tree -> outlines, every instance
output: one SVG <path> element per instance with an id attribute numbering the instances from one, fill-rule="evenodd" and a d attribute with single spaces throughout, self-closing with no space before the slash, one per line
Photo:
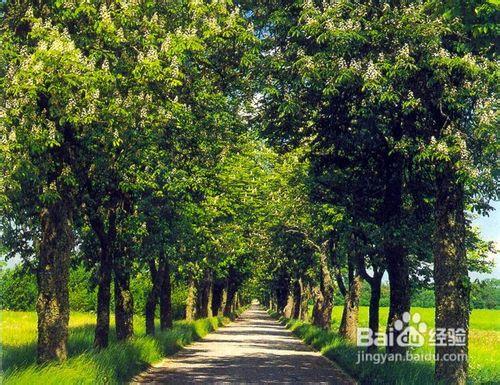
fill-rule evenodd
<path id="1" fill-rule="evenodd" d="M 225 145 L 225 135 L 236 127 L 236 115 L 247 79 L 243 72 L 253 53 L 250 49 L 255 40 L 238 10 L 225 2 L 200 3 L 189 1 L 168 4 L 152 3 L 103 3 L 96 1 L 84 5 L 54 2 L 43 4 L 9 4 L 5 6 L 6 22 L 2 32 L 2 63 L 11 63 L 2 86 L 2 131 L 8 139 L 5 143 L 5 172 L 3 202 L 15 221 L 5 221 L 7 229 L 17 223 L 35 234 L 40 233 L 39 272 L 40 303 L 41 329 L 50 324 L 56 325 L 52 331 L 40 333 L 42 351 L 51 340 L 54 345 L 42 360 L 53 358 L 54 351 L 64 359 L 67 321 L 67 279 L 69 256 L 75 235 L 73 222 L 78 223 L 79 237 L 83 238 L 88 261 L 98 266 L 98 302 L 95 344 L 98 348 L 107 346 L 111 280 L 115 281 L 115 309 L 117 337 L 124 340 L 132 335 L 133 302 L 130 287 L 130 275 L 135 267 L 146 233 L 138 198 L 151 195 L 160 200 L 160 206 L 169 203 L 170 196 L 161 202 L 167 184 L 173 179 L 179 184 L 169 190 L 182 189 L 196 201 L 204 200 L 199 190 L 190 191 L 193 182 L 217 161 Z M 190 180 L 181 181 L 190 167 L 199 167 Z M 44 322 L 50 316 L 46 309 L 55 308 L 54 322 Z M 155 255 L 164 255 L 164 242 L 155 251 Z M 180 159 L 183 167 L 176 171 L 173 163 Z M 167 229 L 163 226 L 159 233 L 165 241 Z M 56 298 L 56 304 L 49 304 L 49 298 Z M 91 239 L 93 233 L 99 242 Z"/>
<path id="2" fill-rule="evenodd" d="M 433 13 L 428 4 L 385 4 L 381 7 L 342 1 L 331 4 L 318 4 L 311 2 L 287 4 L 266 21 L 267 38 L 273 50 L 266 57 L 266 86 L 263 99 L 266 132 L 278 143 L 293 147 L 302 142 L 310 143 L 313 163 L 325 164 L 326 175 L 332 179 L 343 180 L 337 167 L 348 162 L 351 152 L 374 145 L 368 169 L 374 172 L 382 191 L 377 194 L 381 209 L 382 248 L 391 284 L 389 327 L 410 308 L 410 255 L 414 212 L 421 206 L 430 230 L 434 229 L 434 277 L 436 282 L 437 326 L 467 329 L 468 309 L 467 263 L 465 253 L 465 208 L 487 209 L 487 200 L 497 194 L 494 170 L 498 162 L 491 157 L 495 141 L 491 124 L 495 66 L 469 48 L 459 31 L 470 30 L 458 20 L 456 25 Z M 465 382 L 466 362 L 447 363 L 437 360 L 435 378 L 456 383 Z M 437 352 L 465 353 L 467 348 L 438 348 Z M 351 203 L 347 208 L 355 220 L 361 219 Z M 412 187 L 417 178 L 422 178 L 419 195 Z M 346 146 L 343 137 L 350 139 L 351 146 Z M 352 176 L 349 169 L 345 174 L 346 179 Z M 390 346 L 389 351 L 401 350 Z M 429 211 L 429 203 L 435 206 Z"/>
<path id="3" fill-rule="evenodd" d="M 36 264 L 38 287 L 37 311 L 38 315 L 38 360 L 43 362 L 53 359 L 64 360 L 67 355 L 67 326 L 69 318 L 68 280 L 70 254 L 74 246 L 73 220 L 75 203 L 75 180 L 73 171 L 75 146 L 75 140 L 95 118 L 89 111 L 94 105 L 93 96 L 96 89 L 92 63 L 85 57 L 66 33 L 62 33 L 48 21 L 44 23 L 29 12 L 20 19 L 16 18 L 17 7 L 7 8 L 5 27 L 2 32 L 3 47 L 2 58 L 10 63 L 2 83 L 2 116 L 1 125 L 2 135 L 6 140 L 2 141 L 3 166 L 2 190 L 4 209 L 11 214 L 7 227 L 20 222 L 40 236 L 32 240 L 37 258 Z M 20 207 L 30 207 L 26 211 Z"/>

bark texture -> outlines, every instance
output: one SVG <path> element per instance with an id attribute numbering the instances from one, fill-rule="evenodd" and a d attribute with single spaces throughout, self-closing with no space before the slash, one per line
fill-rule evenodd
<path id="1" fill-rule="evenodd" d="M 300 310 L 299 319 L 306 321 L 310 320 L 309 319 L 309 302 L 312 296 L 311 290 L 309 286 L 310 285 L 305 284 L 301 281 L 300 280 L 301 288 L 301 295 Z"/>
<path id="2" fill-rule="evenodd" d="M 349 285 L 344 300 L 344 305 L 342 317 L 339 329 L 339 334 L 351 342 L 355 342 L 357 337 L 357 331 L 359 311 L 359 301 L 361 293 L 362 283 L 360 275 L 350 269 Z"/>
<path id="3" fill-rule="evenodd" d="M 387 325 L 387 331 L 393 335 L 395 341 L 400 334 L 400 331 L 394 328 L 395 321 L 399 320 L 403 321 L 403 313 L 410 311 L 409 265 L 407 251 L 404 246 L 403 238 L 399 232 L 402 216 L 403 192 L 403 180 L 404 158 L 399 152 L 394 152 L 386 156 L 386 186 L 384 194 L 383 215 L 383 220 L 388 230 L 385 235 L 383 249 L 386 262 L 390 285 L 390 304 Z M 389 353 L 404 353 L 406 347 L 394 344 L 386 346 Z M 393 135 L 397 141 L 402 137 L 401 127 L 399 125 L 394 127 Z"/>
<path id="4" fill-rule="evenodd" d="M 113 266 L 113 260 L 114 244 L 116 236 L 116 213 L 113 208 L 108 212 L 107 231 L 106 231 L 104 222 L 96 212 L 95 207 L 90 213 L 89 217 L 91 225 L 99 240 L 100 246 L 100 250 L 98 274 L 97 312 L 96 319 L 96 325 L 94 339 L 94 348 L 101 349 L 108 346 L 110 317 L 111 287 Z"/>
<path id="5" fill-rule="evenodd" d="M 64 201 L 60 200 L 41 210 L 41 235 L 39 261 L 37 276 L 38 284 L 38 295 L 36 307 L 38 316 L 38 361 L 42 363 L 52 360 L 63 360 L 67 358 L 67 347 L 69 312 L 69 293 L 68 289 L 70 254 L 74 244 L 74 239 L 72 231 L 72 219 L 70 210 Z"/>
<path id="6" fill-rule="evenodd" d="M 380 305 L 381 287 L 381 283 L 382 275 L 376 275 L 370 283 L 371 291 L 370 295 L 369 316 L 369 327 L 374 335 L 379 332 L 379 313 Z M 370 346 L 369 345 L 368 350 L 373 351 L 377 350 L 377 346 L 374 344 Z"/>
<path id="7" fill-rule="evenodd" d="M 312 323 L 316 326 L 326 329 L 330 328 L 331 319 L 331 315 L 333 307 L 333 285 L 328 267 L 327 252 L 328 242 L 326 242 L 322 245 L 319 259 L 320 265 L 320 286 L 315 291 L 315 303 L 313 309 Z"/>
<path id="8" fill-rule="evenodd" d="M 289 277 L 284 275 L 285 276 L 280 277 L 278 281 L 278 284 L 276 288 L 276 297 L 277 309 L 278 313 L 283 314 L 287 303 L 289 291 Z"/>
<path id="9" fill-rule="evenodd" d="M 299 319 L 300 317 L 301 303 L 301 284 L 299 280 L 295 280 L 295 281 L 293 285 L 293 304 L 291 317 L 295 319 Z"/>
<path id="10" fill-rule="evenodd" d="M 236 287 L 234 283 L 230 281 L 228 282 L 227 291 L 227 296 L 223 312 L 223 315 L 227 317 L 231 316 L 232 314 L 234 302 L 236 291 Z"/>
<path id="11" fill-rule="evenodd" d="M 114 287 L 115 297 L 115 319 L 116 335 L 118 340 L 126 340 L 133 336 L 133 300 L 130 288 L 130 274 L 123 265 L 115 263 L 114 266 L 114 273 L 115 283 Z"/>
<path id="12" fill-rule="evenodd" d="M 196 296 L 197 292 L 196 287 L 196 283 L 194 277 L 190 276 L 188 280 L 188 293 L 186 303 L 186 319 L 187 321 L 191 321 L 195 319 L 196 315 Z"/>
<path id="13" fill-rule="evenodd" d="M 222 300 L 220 308 L 221 308 L 221 312 L 223 315 L 227 302 L 228 288 L 227 281 L 224 286 L 222 296 Z"/>
<path id="14" fill-rule="evenodd" d="M 155 261 L 151 260 L 149 264 L 150 275 L 152 284 L 152 286 L 147 298 L 145 306 L 145 318 L 146 334 L 151 335 L 155 335 L 155 319 L 156 307 L 159 295 L 160 290 L 160 286 L 158 270 Z"/>
<path id="15" fill-rule="evenodd" d="M 464 188 L 458 180 L 456 171 L 451 163 L 442 164 L 443 168 L 437 174 L 436 225 L 434 260 L 434 273 L 436 306 L 435 321 L 436 329 L 443 328 L 463 331 L 464 337 L 463 346 L 436 346 L 435 350 L 438 355 L 435 366 L 435 380 L 447 384 L 466 384 L 468 364 L 467 356 L 468 348 L 469 314 L 469 305 L 470 283 L 468 277 L 465 243 Z M 454 354 L 464 359 L 453 361 L 442 361 L 443 354 Z"/>
<path id="16" fill-rule="evenodd" d="M 403 321 L 403 313 L 410 311 L 410 297 L 409 270 L 406 253 L 403 247 L 395 245 L 386 249 L 388 271 L 390 286 L 390 305 L 387 325 L 388 329 L 391 329 L 395 340 L 399 337 L 400 331 L 394 329 L 394 324 L 397 319 Z M 387 347 L 388 352 L 403 352 L 407 348 L 395 344 Z"/>
<path id="17" fill-rule="evenodd" d="M 371 277 L 366 270 L 364 255 L 358 255 L 357 262 L 357 268 L 360 275 L 370 286 L 370 294 L 369 317 L 369 327 L 372 332 L 372 336 L 379 332 L 379 313 L 381 290 L 381 282 L 384 272 L 384 268 L 379 265 L 379 259 L 376 254 L 372 256 L 371 264 L 373 273 Z M 368 346 L 368 351 L 376 351 L 377 349 L 376 343 Z"/>
<path id="18" fill-rule="evenodd" d="M 213 285 L 212 294 L 212 313 L 215 317 L 216 316 L 222 313 L 224 286 L 223 282 L 219 281 L 215 281 Z"/>
<path id="19" fill-rule="evenodd" d="M 109 334 L 110 312 L 111 293 L 112 267 L 111 256 L 108 254 L 101 256 L 101 258 L 98 274 L 97 312 L 96 319 L 96 325 L 94 339 L 94 346 L 97 350 L 108 346 Z"/>
<path id="20" fill-rule="evenodd" d="M 284 317 L 287 318 L 292 318 L 293 311 L 294 305 L 294 299 L 293 292 L 290 292 L 287 297 L 287 302 L 283 312 Z"/>
<path id="21" fill-rule="evenodd" d="M 205 272 L 203 282 L 201 286 L 200 297 L 200 308 L 199 317 L 212 317 L 212 303 L 213 297 L 212 299 L 213 291 L 213 274 L 208 268 Z"/>
<path id="22" fill-rule="evenodd" d="M 160 293 L 159 297 L 160 307 L 160 327 L 162 331 L 173 327 L 172 313 L 171 287 L 170 266 L 168 258 L 163 257 L 160 262 L 161 264 L 160 275 L 159 279 L 160 283 Z"/>

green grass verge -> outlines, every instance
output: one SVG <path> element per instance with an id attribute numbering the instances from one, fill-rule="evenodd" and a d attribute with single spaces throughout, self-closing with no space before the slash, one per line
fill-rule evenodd
<path id="1" fill-rule="evenodd" d="M 182 321 L 175 321 L 172 329 L 162 332 L 158 331 L 154 337 L 146 336 L 144 332 L 144 320 L 137 316 L 134 322 L 136 336 L 127 342 L 118 342 L 112 337 L 109 347 L 98 352 L 92 349 L 94 331 L 95 315 L 84 313 L 72 313 L 70 319 L 69 358 L 62 363 L 54 363 L 43 365 L 36 365 L 36 312 L 21 312 L 3 311 L 1 320 L 2 342 L 3 385 L 11 385 L 42 384 L 46 385 L 77 384 L 123 384 L 155 362 L 174 353 L 186 345 L 203 337 L 220 326 L 227 324 L 231 319 L 224 317 L 216 317 L 201 319 L 192 322 Z M 114 336 L 113 324 L 110 336 Z M 241 309 L 232 318 L 240 314 Z"/>
<path id="2" fill-rule="evenodd" d="M 363 362 L 358 364 L 358 351 L 365 350 L 347 342 L 337 334 L 341 311 L 334 309 L 331 330 L 324 330 L 305 322 L 281 317 L 280 321 L 296 335 L 327 357 L 334 361 L 362 384 L 376 384 L 426 385 L 432 383 L 434 371 L 434 365 L 432 361 L 388 362 L 377 364 L 370 362 Z M 469 344 L 469 357 L 470 361 L 469 374 L 469 384 L 500 384 L 500 373 L 498 369 L 498 364 L 500 356 L 500 332 L 498 332 L 498 322 L 500 311 L 496 310 L 474 310 L 472 314 Z M 418 311 L 427 324 L 433 326 L 434 309 L 427 309 L 423 312 L 413 307 L 412 312 Z M 433 353 L 433 346 L 424 346 L 411 352 L 416 353 Z M 368 310 L 362 308 L 360 316 L 360 326 L 366 326 L 367 320 L 364 313 Z M 278 313 L 270 312 L 271 316 L 278 318 Z M 486 331 L 487 324 L 492 328 Z M 387 310 L 382 309 L 381 315 Z"/>

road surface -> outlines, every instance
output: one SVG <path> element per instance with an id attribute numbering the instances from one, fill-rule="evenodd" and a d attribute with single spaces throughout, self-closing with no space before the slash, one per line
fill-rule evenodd
<path id="1" fill-rule="evenodd" d="M 202 340 L 188 346 L 176 354 L 167 358 L 134 379 L 133 384 L 206 384 L 211 383 L 254 384 L 355 384 L 355 382 L 330 361 L 313 350 L 292 335 L 290 331 L 273 319 L 255 303 L 234 322 L 207 336 Z"/>

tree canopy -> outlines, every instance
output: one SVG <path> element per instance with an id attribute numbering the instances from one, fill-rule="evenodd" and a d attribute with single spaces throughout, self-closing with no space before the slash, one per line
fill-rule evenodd
<path id="1" fill-rule="evenodd" d="M 313 0 L 254 2 L 180 0 L 167 2 L 94 0 L 83 2 L 2 2 L 0 44 L 1 222 L 2 255 L 19 258 L 37 278 L 38 361 L 67 358 L 70 266 L 76 266 L 97 287 L 95 349 L 103 349 L 108 343 L 111 307 L 113 303 L 118 340 L 133 336 L 134 276 L 149 277 L 144 301 L 147 333 L 154 334 L 158 305 L 161 330 L 172 327 L 172 286 L 186 288 L 185 316 L 189 319 L 230 312 L 253 297 L 288 317 L 309 319 L 316 325 L 328 329 L 335 297 L 345 306 L 339 333 L 348 340 L 355 340 L 364 280 L 370 288 L 370 329 L 379 332 L 379 307 L 384 273 L 390 283 L 388 332 L 405 319 L 415 290 L 435 289 L 436 327 L 468 329 L 471 285 L 467 271 L 489 271 L 488 257 L 495 247 L 481 238 L 470 222 L 473 215 L 489 213 L 491 200 L 499 199 L 498 138 L 498 65 L 495 46 L 499 5 L 494 1 L 359 2 L 348 0 L 321 2 Z M 448 363 L 437 359 L 435 380 L 464 385 L 467 375 L 467 361 Z M 435 348 L 437 353 L 467 353 L 467 344 Z M 387 346 L 388 352 L 402 352 L 401 347 Z"/>

